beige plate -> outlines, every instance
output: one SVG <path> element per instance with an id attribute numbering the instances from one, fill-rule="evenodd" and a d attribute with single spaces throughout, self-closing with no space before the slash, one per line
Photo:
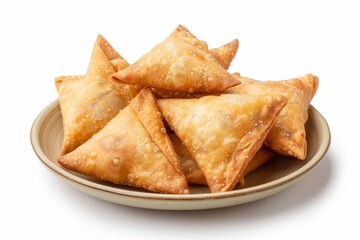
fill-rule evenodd
<path id="1" fill-rule="evenodd" d="M 34 122 L 31 131 L 31 140 L 34 151 L 42 162 L 52 171 L 61 177 L 73 186 L 82 191 L 93 196 L 116 203 L 137 207 L 155 209 L 178 210 L 188 210 L 217 208 L 241 204 L 248 202 L 257 200 L 274 194 L 288 187 L 297 181 L 307 172 L 317 165 L 324 156 L 330 144 L 330 133 L 328 125 L 325 119 L 312 105 L 309 110 L 309 119 L 306 125 L 308 148 L 308 154 L 306 160 L 302 161 L 290 158 L 282 157 L 278 156 L 273 160 L 246 176 L 246 185 L 242 188 L 237 187 L 233 191 L 221 193 L 210 193 L 208 188 L 203 186 L 191 186 L 191 190 L 192 194 L 186 195 L 179 195 L 151 193 L 139 189 L 102 182 L 68 170 L 60 166 L 56 161 L 56 159 L 60 151 L 63 137 L 62 118 L 59 106 L 58 101 L 54 101 L 41 112 Z"/>

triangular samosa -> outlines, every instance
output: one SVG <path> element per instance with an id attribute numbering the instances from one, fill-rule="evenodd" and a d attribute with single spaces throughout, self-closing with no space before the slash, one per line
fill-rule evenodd
<path id="1" fill-rule="evenodd" d="M 149 89 L 143 89 L 131 102 L 127 107 L 122 110 L 101 130 L 86 142 L 70 153 L 59 157 L 58 162 L 63 166 L 69 169 L 89 176 L 119 184 L 132 186 L 152 191 L 166 193 L 179 193 L 177 194 L 189 193 L 189 189 L 178 160 L 164 127 L 161 116 L 152 93 Z"/>
<path id="2" fill-rule="evenodd" d="M 253 157 L 262 145 L 268 132 L 273 125 L 273 121 L 277 113 L 287 102 L 286 98 L 282 96 L 259 96 L 228 94 L 225 94 L 220 96 L 207 96 L 197 99 L 159 99 L 158 104 L 164 118 L 193 156 L 203 173 L 212 192 L 228 191 L 232 189 L 239 181 L 243 181 L 246 168 Z"/>
<path id="3" fill-rule="evenodd" d="M 232 86 L 240 83 L 224 69 L 218 61 L 208 49 L 206 43 L 197 39 L 195 36 L 189 33 L 187 29 L 180 25 L 173 33 L 160 44 L 156 46 L 132 65 L 112 75 L 113 79 L 121 82 L 163 89 L 173 91 L 195 93 L 209 93 L 220 92 Z"/>
<path id="4" fill-rule="evenodd" d="M 62 155 L 72 151 L 87 140 L 94 134 L 104 127 L 108 121 L 112 119 L 119 111 L 129 104 L 131 97 L 127 84 L 116 83 L 111 80 L 111 74 L 115 73 L 115 69 L 125 68 L 128 64 L 111 46 L 100 34 L 95 43 L 86 76 L 64 76 L 56 78 L 55 81 L 59 96 L 59 101 L 63 119 L 64 137 L 62 151 Z M 115 68 L 112 63 L 116 63 Z"/>
<path id="5" fill-rule="evenodd" d="M 240 94 L 274 95 L 274 94 L 286 96 L 288 99 L 288 103 L 281 111 L 276 118 L 274 126 L 269 133 L 265 141 L 265 144 L 275 151 L 283 155 L 293 156 L 301 160 L 306 159 L 307 147 L 305 124 L 308 118 L 308 110 L 310 103 L 316 92 L 318 87 L 318 77 L 308 74 L 303 77 L 280 81 L 258 81 L 247 78 L 238 78 L 242 83 L 241 85 L 231 88 L 226 91 L 227 93 Z"/>
<path id="6" fill-rule="evenodd" d="M 220 47 L 216 48 L 210 49 L 210 51 L 221 65 L 226 69 L 228 69 L 232 61 L 236 54 L 238 47 L 239 43 L 237 39 L 234 40 Z M 153 88 L 152 87 L 153 92 L 154 92 L 163 98 L 198 98 L 204 96 L 204 94 L 200 94 L 185 92 L 171 91 L 163 89 Z M 190 31 L 189 34 L 191 34 Z"/>

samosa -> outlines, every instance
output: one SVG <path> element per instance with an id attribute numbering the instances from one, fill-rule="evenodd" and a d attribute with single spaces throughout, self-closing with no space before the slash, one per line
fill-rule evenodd
<path id="1" fill-rule="evenodd" d="M 308 118 L 308 110 L 311 101 L 317 91 L 319 79 L 311 74 L 308 74 L 302 77 L 287 80 L 275 81 L 257 81 L 252 79 L 239 77 L 238 75 L 234 75 L 242 84 L 226 90 L 227 93 L 238 94 L 272 95 L 274 94 L 286 96 L 288 99 L 288 103 L 280 112 L 276 118 L 274 126 L 270 131 L 264 143 L 273 150 L 283 155 L 293 156 L 301 160 L 305 160 L 307 153 L 307 146 L 305 124 Z"/>
<path id="2" fill-rule="evenodd" d="M 207 96 L 197 99 L 159 99 L 158 104 L 163 116 L 169 125 L 185 145 L 192 155 L 203 173 L 212 192 L 228 191 L 233 189 L 239 181 L 243 182 L 245 171 L 250 161 L 261 146 L 273 124 L 273 120 L 278 112 L 287 102 L 286 98 L 282 96 L 259 96 L 228 94 L 224 94 L 219 96 Z"/>
<path id="3" fill-rule="evenodd" d="M 111 80 L 111 74 L 115 73 L 115 70 L 119 70 L 129 65 L 111 46 L 100 34 L 96 39 L 87 72 L 85 76 L 61 76 L 56 78 L 55 81 L 59 96 L 59 102 L 63 119 L 64 139 L 61 153 L 65 154 L 72 151 L 90 138 L 94 134 L 104 127 L 119 111 L 129 104 L 132 97 L 131 93 L 127 84 L 116 83 Z"/>
<path id="4" fill-rule="evenodd" d="M 101 130 L 86 142 L 73 151 L 58 158 L 58 162 L 63 166 L 71 170 L 96 178 L 112 182 L 118 184 L 127 185 L 161 193 L 173 193 L 182 194 L 190 192 L 179 162 L 163 125 L 162 118 L 151 90 L 147 89 L 143 89 L 131 102 L 126 108 L 122 110 Z"/>
<path id="5" fill-rule="evenodd" d="M 199 40 L 184 27 L 179 25 L 177 29 L 167 38 L 160 44 L 156 46 L 132 65 L 112 75 L 113 80 L 126 83 L 145 86 L 178 92 L 201 93 L 209 93 L 220 92 L 232 86 L 239 84 L 237 80 L 227 72 L 210 51 L 205 42 Z"/>

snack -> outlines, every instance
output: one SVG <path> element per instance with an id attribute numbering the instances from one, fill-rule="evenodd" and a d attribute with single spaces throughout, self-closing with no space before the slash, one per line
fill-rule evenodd
<path id="1" fill-rule="evenodd" d="M 125 67 L 129 64 L 119 55 L 100 34 L 96 40 L 86 76 L 62 76 L 55 79 L 59 96 L 59 100 L 61 111 L 63 117 L 64 137 L 61 154 L 65 154 L 72 151 L 90 138 L 94 134 L 104 127 L 120 110 L 129 104 L 131 97 L 127 89 L 127 85 L 113 82 L 110 77 L 116 71 L 110 61 L 120 60 L 123 64 L 118 66 Z"/>
<path id="2" fill-rule="evenodd" d="M 58 158 L 58 162 L 65 167 L 74 171 L 93 177 L 119 184 L 127 185 L 146 189 L 151 191 L 167 193 L 176 193 L 180 194 L 189 193 L 189 189 L 176 155 L 165 131 L 162 121 L 161 116 L 152 93 L 149 89 L 143 89 L 131 102 L 131 104 L 121 111 L 101 130 L 85 143 L 72 152 Z"/>
<path id="3" fill-rule="evenodd" d="M 217 48 L 210 49 L 210 51 L 219 63 L 226 69 L 228 69 L 232 61 L 236 54 L 238 47 L 239 43 L 237 39 L 234 40 Z M 205 94 L 199 94 L 187 92 L 183 92 L 171 91 L 163 89 L 156 88 L 152 88 L 152 91 L 162 98 L 197 98 L 207 95 Z M 237 77 L 239 76 L 235 76 L 233 77 Z M 133 85 L 136 86 L 138 85 Z"/>
<path id="4" fill-rule="evenodd" d="M 288 98 L 288 103 L 281 111 L 275 120 L 275 125 L 270 131 L 265 141 L 265 144 L 275 151 L 283 155 L 293 156 L 301 160 L 305 159 L 306 155 L 307 147 L 305 126 L 308 116 L 307 112 L 311 101 L 317 90 L 318 86 L 318 77 L 308 74 L 303 77 L 280 81 L 258 81 L 247 78 L 237 78 L 243 83 L 240 85 L 226 90 L 227 93 L 244 94 L 272 95 L 277 94 L 285 96 Z M 238 77 L 236 74 L 232 76 Z"/>
<path id="5" fill-rule="evenodd" d="M 226 94 L 219 96 L 207 96 L 197 99 L 161 99 L 157 101 L 159 108 L 167 122 L 186 146 L 196 161 L 203 173 L 212 192 L 228 191 L 233 189 L 239 179 L 243 182 L 244 173 L 247 166 L 252 158 L 259 149 L 273 124 L 273 121 L 277 113 L 287 102 L 286 98 L 282 96 L 256 96 L 246 95 Z"/>
<path id="6" fill-rule="evenodd" d="M 305 159 L 306 155 L 306 134 L 304 125 L 308 119 L 307 111 L 318 87 L 318 78 L 310 74 L 300 78 L 281 81 L 259 81 L 249 78 L 241 77 L 239 73 L 231 74 L 227 71 L 238 50 L 239 41 L 236 39 L 217 48 L 209 49 L 207 43 L 198 39 L 186 28 L 180 25 L 164 41 L 131 65 L 100 35 L 97 38 L 86 75 L 56 77 L 55 82 L 58 91 L 64 129 L 64 140 L 61 153 L 57 160 L 63 167 L 97 179 L 163 193 L 188 194 L 190 190 L 188 184 L 197 184 L 208 185 L 212 193 L 232 190 L 236 185 L 243 186 L 246 174 L 256 169 L 274 157 L 275 153 L 265 148 L 269 148 L 279 154 Z"/>
<path id="7" fill-rule="evenodd" d="M 185 28 L 180 25 L 165 41 L 155 47 L 148 53 L 144 55 L 136 62 L 130 66 L 112 75 L 114 80 L 126 83 L 163 89 L 173 91 L 195 93 L 209 93 L 220 92 L 232 86 L 239 84 L 237 80 L 226 71 L 218 61 L 211 53 L 208 49 L 206 43 L 200 41 Z"/>

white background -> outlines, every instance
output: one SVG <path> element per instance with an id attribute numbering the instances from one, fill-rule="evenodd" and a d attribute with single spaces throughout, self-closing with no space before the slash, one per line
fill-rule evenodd
<path id="1" fill-rule="evenodd" d="M 210 239 L 316 239 L 334 237 L 342 237 L 346 234 L 359 237 L 357 217 L 360 213 L 359 184 L 359 104 L 360 36 L 360 9 L 355 1 L 213 1 L 102 1 L 0 1 L 0 80 L 1 139 L 0 176 L 0 239 Z M 33 120 L 44 107 L 57 98 L 54 82 L 54 76 L 85 73 L 96 35 L 100 33 L 131 63 L 167 36 L 179 24 L 183 24 L 199 38 L 207 41 L 210 47 L 216 47 L 235 38 L 240 40 L 239 51 L 229 71 L 239 71 L 242 75 L 262 80 L 271 79 L 285 79 L 311 73 L 320 77 L 319 90 L 312 103 L 328 121 L 332 135 L 331 146 L 323 161 L 301 181 L 290 188 L 274 196 L 241 206 L 205 211 L 181 212 L 146 210 L 123 206 L 96 199 L 74 189 L 44 167 L 33 152 L 30 142 L 30 130 Z"/>

